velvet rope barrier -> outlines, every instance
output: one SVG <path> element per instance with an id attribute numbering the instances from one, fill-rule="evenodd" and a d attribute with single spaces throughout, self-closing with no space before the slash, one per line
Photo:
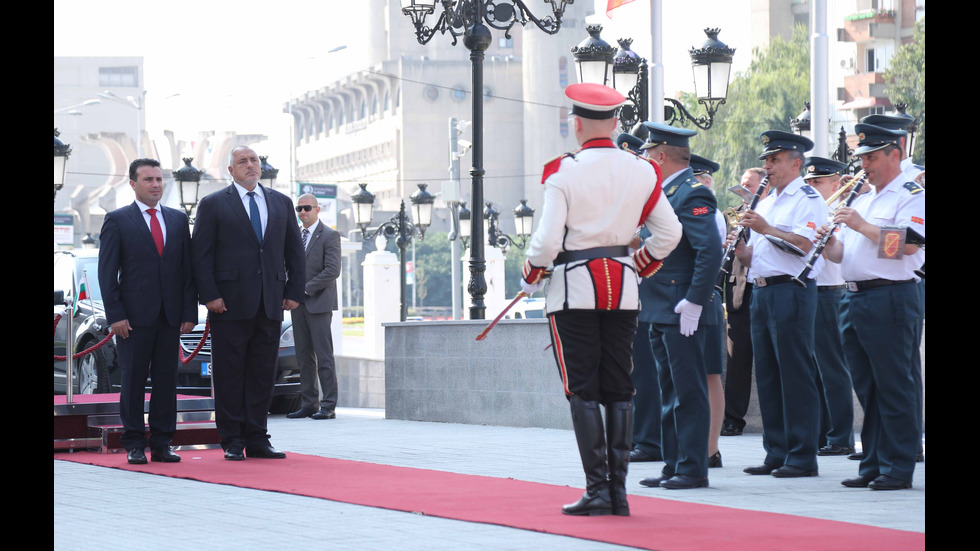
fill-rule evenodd
<path id="1" fill-rule="evenodd" d="M 205 328 L 201 338 L 198 344 L 190 356 L 185 357 L 182 349 L 179 348 L 179 352 L 178 357 L 180 362 L 185 365 L 194 359 L 202 348 L 209 334 L 210 324 L 209 316 L 206 321 Z M 110 330 L 106 337 L 96 344 L 82 351 L 75 353 L 71 359 L 78 359 L 100 348 L 108 342 L 112 337 L 114 333 Z M 57 325 L 60 321 L 62 316 L 59 314 L 54 317 L 54 331 L 56 331 Z M 54 361 L 62 361 L 66 360 L 66 356 L 62 356 L 54 355 Z"/>

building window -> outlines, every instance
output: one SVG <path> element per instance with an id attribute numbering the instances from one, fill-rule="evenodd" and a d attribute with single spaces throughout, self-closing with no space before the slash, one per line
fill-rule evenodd
<path id="1" fill-rule="evenodd" d="M 138 66 L 126 66 L 124 67 L 99 67 L 99 87 L 139 87 L 138 76 Z"/>

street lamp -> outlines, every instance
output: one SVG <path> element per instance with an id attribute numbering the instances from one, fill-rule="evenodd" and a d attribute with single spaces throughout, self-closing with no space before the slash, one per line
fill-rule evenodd
<path id="1" fill-rule="evenodd" d="M 717 39 L 720 29 L 707 28 L 703 30 L 709 38 L 698 48 L 691 48 L 690 52 L 695 84 L 695 95 L 699 103 L 705 106 L 707 114 L 695 117 L 688 112 L 678 100 L 671 98 L 663 98 L 673 106 L 665 106 L 665 121 L 671 125 L 675 120 L 684 124 L 688 121 L 705 131 L 712 126 L 714 116 L 719 106 L 726 102 L 731 66 L 735 50 Z"/>
<path id="2" fill-rule="evenodd" d="M 63 142 L 58 138 L 60 133 L 55 127 L 54 132 L 54 197 L 56 200 L 56 194 L 63 186 L 65 181 L 67 160 L 71 152 L 70 145 Z"/>
<path id="3" fill-rule="evenodd" d="M 191 213 L 198 202 L 199 185 L 203 171 L 199 170 L 191 165 L 192 157 L 183 158 L 185 166 L 174 172 L 173 175 L 178 184 L 181 205 L 184 209 L 189 219 L 193 224 Z"/>
<path id="4" fill-rule="evenodd" d="M 802 136 L 809 138 L 811 138 L 811 121 L 810 102 L 804 102 L 805 108 L 796 118 L 790 120 L 790 125 L 793 131 Z"/>
<path id="5" fill-rule="evenodd" d="M 516 246 L 520 249 L 524 248 L 532 232 L 534 209 L 526 205 L 527 199 L 522 199 L 520 203 L 514 210 L 516 231 L 519 242 L 513 237 L 502 232 L 499 228 L 499 211 L 494 209 L 491 202 L 487 202 L 484 211 L 484 223 L 488 238 L 488 244 L 501 250 L 505 253 L 510 244 Z"/>
<path id="6" fill-rule="evenodd" d="M 267 163 L 268 156 L 260 156 L 261 168 L 260 184 L 268 189 L 272 189 L 277 177 L 279 170 L 273 167 Z"/>
<path id="7" fill-rule="evenodd" d="M 457 215 L 459 222 L 459 237 L 461 238 L 464 248 L 468 247 L 469 241 L 471 234 L 471 227 L 470 223 L 471 217 L 471 211 L 466 206 L 466 202 L 459 202 L 457 210 Z"/>
<path id="8" fill-rule="evenodd" d="M 137 157 L 142 157 L 142 120 L 141 113 L 144 106 L 143 101 L 132 96 L 128 96 L 124 99 L 111 91 L 105 90 L 104 92 L 96 94 L 101 98 L 108 99 L 126 105 L 135 109 L 137 116 L 136 141 L 136 151 Z M 144 98 L 146 93 L 144 90 L 143 94 Z"/>
<path id="9" fill-rule="evenodd" d="M 406 215 L 404 199 L 401 202 L 399 212 L 390 219 L 372 231 L 368 227 L 372 221 L 375 196 L 366 189 L 367 183 L 359 183 L 360 191 L 351 196 L 355 224 L 359 227 L 362 236 L 365 240 L 373 238 L 381 234 L 388 241 L 397 235 L 396 243 L 400 252 L 400 321 L 404 322 L 407 318 L 406 281 L 406 249 L 413 239 L 423 240 L 425 229 L 431 224 L 432 208 L 436 196 L 426 190 L 427 184 L 418 184 L 418 190 L 410 196 L 415 222 L 409 221 Z"/>
<path id="10" fill-rule="evenodd" d="M 471 201 L 476 205 L 483 204 L 483 179 L 485 172 L 483 165 L 483 66 L 486 50 L 492 42 L 490 27 L 504 31 L 505 38 L 511 38 L 510 31 L 515 24 L 526 26 L 529 21 L 547 34 L 556 34 L 561 27 L 565 6 L 572 4 L 574 0 L 546 0 L 551 7 L 552 14 L 540 19 L 531 13 L 524 0 L 497 1 L 489 0 L 439 0 L 441 8 L 432 26 L 427 25 L 427 18 L 435 13 L 437 0 L 401 0 L 402 13 L 410 18 L 415 28 L 417 41 L 424 46 L 437 33 L 451 35 L 454 46 L 462 36 L 464 46 L 469 50 L 472 70 L 472 115 L 473 133 L 472 186 Z M 471 221 L 472 246 L 470 260 L 471 277 L 468 287 L 471 296 L 470 319 L 486 319 L 484 297 L 488 289 L 485 277 L 486 264 L 483 245 L 482 224 L 474 217 Z"/>
<path id="11" fill-rule="evenodd" d="M 619 115 L 625 133 L 648 116 L 647 93 L 647 65 L 645 60 L 630 50 L 631 39 L 621 39 L 619 51 L 599 37 L 601 25 L 588 25 L 587 30 L 590 36 L 580 44 L 571 48 L 578 70 L 580 81 L 611 85 L 629 99 L 632 104 L 629 109 L 621 109 Z M 665 106 L 665 122 L 669 124 L 690 122 L 703 130 L 711 128 L 717 108 L 726 102 L 728 83 L 734 50 L 717 39 L 720 29 L 704 29 L 708 38 L 700 48 L 691 48 L 690 53 L 694 77 L 695 93 L 699 103 L 705 106 L 707 114 L 696 117 L 686 110 L 681 102 L 672 98 L 663 99 L 672 105 Z"/>

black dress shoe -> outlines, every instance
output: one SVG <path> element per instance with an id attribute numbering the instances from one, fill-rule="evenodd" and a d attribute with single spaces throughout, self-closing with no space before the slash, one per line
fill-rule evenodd
<path id="1" fill-rule="evenodd" d="M 916 460 L 917 464 L 919 462 L 924 462 L 924 453 L 921 451 L 920 450 L 917 454 Z"/>
<path id="2" fill-rule="evenodd" d="M 567 515 L 588 516 L 602 516 L 612 514 L 612 506 L 609 489 L 603 489 L 591 492 L 586 491 L 577 503 L 562 506 L 562 513 Z"/>
<path id="3" fill-rule="evenodd" d="M 313 408 L 302 408 L 298 410 L 287 414 L 286 417 L 292 419 L 301 418 L 305 418 L 311 416 L 318 411 Z"/>
<path id="4" fill-rule="evenodd" d="M 224 450 L 224 458 L 227 460 L 238 461 L 246 459 L 242 448 L 238 447 L 230 447 Z"/>
<path id="5" fill-rule="evenodd" d="M 859 460 L 859 461 L 864 459 L 864 453 L 862 452 L 851 453 L 847 458 L 850 460 Z"/>
<path id="6" fill-rule="evenodd" d="M 246 448 L 245 452 L 248 457 L 257 458 L 267 458 L 274 459 L 285 458 L 286 454 L 277 450 L 270 445 L 263 446 L 252 448 Z"/>
<path id="7" fill-rule="evenodd" d="M 778 468 L 767 464 L 763 464 L 763 465 L 745 468 L 743 471 L 744 472 L 751 475 L 769 475 Z"/>
<path id="8" fill-rule="evenodd" d="M 695 477 L 684 475 L 676 475 L 661 482 L 660 486 L 667 489 L 691 489 L 695 488 L 708 487 L 708 477 Z"/>
<path id="9" fill-rule="evenodd" d="M 788 478 L 809 477 L 818 476 L 818 472 L 816 469 L 812 470 L 808 470 L 793 466 L 785 465 L 772 471 L 771 476 L 779 478 Z"/>
<path id="10" fill-rule="evenodd" d="M 172 447 L 168 446 L 167 447 L 154 450 L 151 450 L 151 454 L 150 459 L 155 462 L 179 462 L 182 458 L 173 451 Z"/>
<path id="11" fill-rule="evenodd" d="M 829 444 L 820 448 L 817 453 L 818 456 L 831 456 L 848 455 L 855 452 L 855 448 L 851 446 L 841 446 L 834 444 Z"/>
<path id="12" fill-rule="evenodd" d="M 638 462 L 648 462 L 663 461 L 662 456 L 650 454 L 646 452 L 639 448 L 634 448 L 636 449 L 631 450 L 629 456 L 629 460 L 631 463 Z"/>
<path id="13" fill-rule="evenodd" d="M 719 468 L 723 467 L 720 451 L 719 451 L 712 455 L 708 459 L 708 468 Z"/>
<path id="14" fill-rule="evenodd" d="M 318 420 L 329 419 L 335 419 L 336 417 L 335 411 L 322 408 L 311 415 L 312 419 Z"/>
<path id="15" fill-rule="evenodd" d="M 147 459 L 145 453 L 143 449 L 132 449 L 127 452 L 127 460 L 129 464 L 147 464 Z"/>
<path id="16" fill-rule="evenodd" d="M 725 422 L 722 429 L 720 433 L 721 436 L 734 436 L 741 435 L 744 429 L 739 427 L 734 423 L 730 422 Z"/>
<path id="17" fill-rule="evenodd" d="M 640 484 L 647 487 L 660 487 L 661 482 L 672 478 L 672 476 L 664 475 L 658 477 L 651 477 L 645 478 L 640 481 Z"/>
<path id="18" fill-rule="evenodd" d="M 907 489 L 912 487 L 911 482 L 907 482 L 902 480 L 884 475 L 880 475 L 869 483 L 868 487 L 873 490 L 892 490 Z"/>
<path id="19" fill-rule="evenodd" d="M 847 487 L 854 488 L 864 488 L 868 487 L 870 482 L 874 479 L 874 477 L 868 476 L 857 476 L 859 477 L 842 480 L 841 484 Z"/>

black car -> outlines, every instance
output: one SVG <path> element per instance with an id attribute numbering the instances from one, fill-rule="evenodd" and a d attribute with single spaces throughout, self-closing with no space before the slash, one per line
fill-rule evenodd
<path id="1" fill-rule="evenodd" d="M 104 340 L 110 329 L 105 317 L 98 277 L 98 249 L 54 251 L 54 286 L 55 298 L 54 315 L 61 318 L 54 330 L 54 356 L 64 356 L 68 322 L 65 304 L 74 305 L 72 350 L 76 352 L 87 350 Z M 120 392 L 120 377 L 115 348 L 115 336 L 99 347 L 73 362 L 73 393 L 82 394 Z M 299 369 L 296 360 L 291 319 L 287 310 L 282 325 L 278 363 L 278 370 L 271 413 L 282 413 L 298 409 L 300 400 Z M 178 394 L 211 396 L 211 369 L 210 338 L 207 338 L 196 355 L 185 364 L 178 360 Z M 190 332 L 181 336 L 180 345 L 185 359 L 190 357 L 199 344 L 205 328 L 207 310 L 199 305 L 199 324 Z M 54 360 L 54 394 L 66 394 L 66 361 Z"/>

